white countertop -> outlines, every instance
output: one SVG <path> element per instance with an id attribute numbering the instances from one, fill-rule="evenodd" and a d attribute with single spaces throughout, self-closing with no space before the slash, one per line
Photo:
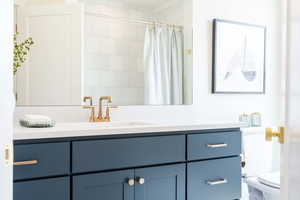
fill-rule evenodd
<path id="1" fill-rule="evenodd" d="M 182 124 L 176 123 L 159 123 L 137 122 L 122 122 L 100 123 L 96 123 L 80 122 L 78 123 L 57 123 L 55 127 L 51 128 L 32 128 L 16 127 L 14 131 L 14 140 L 46 139 L 57 138 L 77 137 L 96 136 L 122 135 L 127 134 L 136 134 L 164 132 L 189 131 L 196 130 L 222 129 L 237 128 L 245 127 L 243 123 L 235 122 L 206 123 L 201 122 L 183 123 Z"/>

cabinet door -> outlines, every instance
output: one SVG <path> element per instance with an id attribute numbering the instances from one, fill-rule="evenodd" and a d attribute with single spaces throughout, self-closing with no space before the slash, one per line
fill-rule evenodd
<path id="1" fill-rule="evenodd" d="M 134 190 L 134 170 L 127 170 L 125 171 L 121 171 L 93 174 L 74 176 L 73 179 L 73 200 L 133 200 Z M 129 184 L 129 180 L 132 182 Z"/>
<path id="2" fill-rule="evenodd" d="M 16 200 L 70 200 L 70 181 L 69 177 L 64 177 L 62 178 L 56 178 L 40 180 L 28 181 L 22 182 L 18 182 L 14 183 L 14 195 L 13 199 Z"/>
<path id="3" fill-rule="evenodd" d="M 185 200 L 185 164 L 174 165 L 157 167 L 150 168 L 136 169 L 135 172 L 136 181 L 135 188 L 135 200 Z"/>

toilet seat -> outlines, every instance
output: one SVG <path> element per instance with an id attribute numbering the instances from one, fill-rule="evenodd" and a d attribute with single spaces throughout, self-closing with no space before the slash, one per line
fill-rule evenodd
<path id="1" fill-rule="evenodd" d="M 248 186 L 249 198 L 249 199 L 254 200 L 252 199 L 259 200 L 280 200 L 280 174 L 278 173 L 273 173 L 269 174 L 264 174 L 258 177 L 247 177 L 245 180 Z"/>
<path id="2" fill-rule="evenodd" d="M 274 172 L 272 173 L 264 174 L 258 177 L 257 179 L 260 183 L 268 186 L 271 187 L 278 189 L 280 189 L 280 172 Z"/>

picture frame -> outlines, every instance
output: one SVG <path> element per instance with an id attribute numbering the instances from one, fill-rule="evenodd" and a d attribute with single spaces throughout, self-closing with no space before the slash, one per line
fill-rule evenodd
<path id="1" fill-rule="evenodd" d="M 265 83 L 266 69 L 265 65 L 266 47 L 266 28 L 265 26 L 249 24 L 245 23 L 218 19 L 213 19 L 213 40 L 212 83 L 212 93 L 217 94 L 265 94 Z"/>

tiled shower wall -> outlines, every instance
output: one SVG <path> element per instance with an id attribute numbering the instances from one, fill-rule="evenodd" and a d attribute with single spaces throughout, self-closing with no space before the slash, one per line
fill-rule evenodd
<path id="1" fill-rule="evenodd" d="M 97 12 L 86 12 L 85 17 L 85 42 L 84 65 L 84 96 L 93 96 L 94 99 L 98 99 L 101 96 L 112 96 L 114 105 L 139 105 L 144 104 L 144 79 L 143 56 L 145 25 L 109 18 L 102 15 L 104 14 L 119 18 L 140 18 L 141 14 L 139 12 L 126 8 L 106 8 L 102 6 Z"/>

